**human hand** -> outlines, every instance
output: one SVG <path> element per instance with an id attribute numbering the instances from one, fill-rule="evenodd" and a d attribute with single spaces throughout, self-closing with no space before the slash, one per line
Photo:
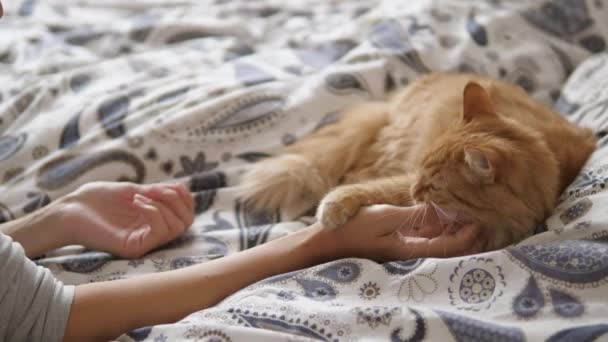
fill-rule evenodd
<path id="1" fill-rule="evenodd" d="M 317 233 L 318 242 L 325 244 L 322 248 L 331 250 L 332 257 L 361 257 L 381 261 L 400 260 L 424 257 L 451 257 L 472 254 L 482 251 L 486 241 L 478 224 L 467 224 L 457 228 L 445 226 L 438 217 L 435 211 L 426 209 L 422 207 L 399 207 L 387 205 L 375 205 L 362 208 L 356 216 L 343 226 L 335 230 L 320 229 Z"/>
<path id="2" fill-rule="evenodd" d="M 192 224 L 194 217 L 194 201 L 188 189 L 183 184 L 153 184 L 143 185 L 131 183 L 107 182 L 92 182 L 84 185 L 72 193 L 60 199 L 57 208 L 60 212 L 61 224 L 68 232 L 70 243 L 83 245 L 88 248 L 105 251 L 124 258 L 136 258 L 163 244 L 167 243 L 179 236 Z"/>

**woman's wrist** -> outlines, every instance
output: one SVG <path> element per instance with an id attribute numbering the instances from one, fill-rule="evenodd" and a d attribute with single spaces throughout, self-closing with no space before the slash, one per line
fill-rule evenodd
<path id="1" fill-rule="evenodd" d="M 73 243 L 71 235 L 66 226 L 62 224 L 60 210 L 56 210 L 62 205 L 58 201 L 27 215 L 12 221 L 6 223 L 0 226 L 0 231 L 5 234 L 9 235 L 14 241 L 20 243 L 28 257 L 34 257 L 39 256 L 47 252 L 64 246 Z"/>
<path id="2" fill-rule="evenodd" d="M 347 257 L 335 236 L 335 232 L 327 230 L 319 223 L 315 223 L 308 227 L 292 234 L 285 239 L 292 238 L 294 252 L 307 261 L 307 267 L 323 263 L 337 259 Z"/>

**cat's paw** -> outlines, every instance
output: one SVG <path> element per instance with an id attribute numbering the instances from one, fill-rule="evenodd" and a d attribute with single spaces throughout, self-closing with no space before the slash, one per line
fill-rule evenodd
<path id="1" fill-rule="evenodd" d="M 242 180 L 242 184 L 239 188 L 239 197 L 248 202 L 257 210 L 275 210 L 282 208 L 289 210 L 302 208 L 307 209 L 315 205 L 327 191 L 329 187 L 325 181 L 306 159 L 297 155 L 288 154 L 264 160 L 254 165 L 252 169 L 245 173 Z"/>
<path id="2" fill-rule="evenodd" d="M 326 196 L 321 202 L 317 210 L 317 218 L 326 229 L 337 229 L 343 225 L 356 215 L 358 211 L 363 205 L 359 199 L 355 196 L 348 196 L 348 194 L 342 191 L 334 191 Z"/>

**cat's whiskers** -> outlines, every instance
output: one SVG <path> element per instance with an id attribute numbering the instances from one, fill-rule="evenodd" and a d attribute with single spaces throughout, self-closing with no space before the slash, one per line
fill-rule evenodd
<path id="1" fill-rule="evenodd" d="M 411 225 L 415 225 L 419 222 L 425 222 L 423 221 L 419 221 L 420 216 L 423 215 L 423 219 L 427 209 L 427 207 L 425 204 L 425 209 L 423 213 L 420 212 L 420 210 L 416 210 L 414 215 L 411 217 L 409 219 Z M 421 237 L 420 234 L 419 229 L 415 229 L 416 233 L 416 234 L 413 236 L 417 238 Z M 412 249 L 408 258 L 409 259 L 413 257 L 415 253 L 415 249 Z M 407 223 L 408 220 L 403 221 Z M 428 249 L 427 252 L 428 254 Z"/>
<path id="2" fill-rule="evenodd" d="M 451 215 L 448 213 L 438 205 L 433 202 L 431 202 L 431 204 L 436 211 L 440 220 L 443 224 L 446 220 L 450 223 L 454 223 L 463 224 L 467 223 L 466 220 L 462 219 L 459 214 L 453 215 Z M 443 220 L 440 219 L 443 218 Z"/>
<path id="3" fill-rule="evenodd" d="M 418 235 L 420 231 L 420 223 L 425 222 L 423 221 L 424 219 L 424 212 L 421 213 L 420 210 L 416 210 L 415 213 L 416 213 L 412 221 L 412 225 L 416 226 L 411 228 L 416 231 L 416 237 L 421 237 Z M 423 220 L 419 220 L 420 216 L 423 216 L 422 219 Z"/>
<path id="4" fill-rule="evenodd" d="M 380 218 L 385 218 L 393 216 L 403 214 L 397 211 L 395 211 L 395 212 L 384 214 L 379 217 Z"/>
<path id="5" fill-rule="evenodd" d="M 445 211 L 436 204 L 434 202 L 430 202 L 431 205 L 437 215 L 441 229 L 442 229 L 442 234 L 444 233 L 446 228 L 450 223 L 454 223 L 454 219 L 449 216 Z M 447 256 L 447 241 L 444 240 L 443 245 L 443 253 L 444 257 Z M 447 224 L 444 224 L 446 219 L 452 222 L 450 222 L 446 225 Z M 442 220 L 442 214 L 444 218 Z"/>
<path id="6" fill-rule="evenodd" d="M 442 223 L 442 229 L 443 227 L 443 222 L 445 222 L 445 218 L 446 219 L 450 220 L 450 216 L 447 214 L 445 210 L 444 210 L 439 206 L 433 202 L 431 201 L 430 203 L 431 205 L 434 209 L 439 219 L 441 225 Z"/>
<path id="7" fill-rule="evenodd" d="M 413 221 L 413 217 L 408 215 L 403 220 L 396 231 L 398 234 L 402 234 L 400 232 L 403 227 L 408 223 Z M 413 255 L 413 251 L 411 251 L 411 253 L 409 257 L 406 259 L 410 259 Z"/>
<path id="8" fill-rule="evenodd" d="M 422 223 L 424 223 L 426 219 L 427 213 L 429 206 L 430 205 L 426 204 L 425 203 L 423 216 Z M 426 245 L 427 247 L 427 251 L 426 255 L 430 255 L 430 244 L 427 243 Z"/>
<path id="9" fill-rule="evenodd" d="M 423 229 L 424 229 L 424 225 L 426 221 L 428 206 L 428 204 L 426 204 L 425 203 L 424 208 L 422 215 L 422 218 L 420 222 L 420 230 L 417 230 L 418 232 Z"/>
<path id="10" fill-rule="evenodd" d="M 399 226 L 399 229 L 398 227 L 397 231 L 401 231 L 401 230 L 406 224 L 413 223 L 415 222 L 412 216 L 406 216 Z"/>

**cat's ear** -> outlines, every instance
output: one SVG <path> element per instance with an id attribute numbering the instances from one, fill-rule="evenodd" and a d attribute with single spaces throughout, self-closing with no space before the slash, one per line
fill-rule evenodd
<path id="1" fill-rule="evenodd" d="M 463 99 L 462 117 L 465 122 L 469 122 L 475 118 L 484 115 L 493 115 L 495 112 L 490 96 L 486 90 L 481 85 L 474 81 L 469 81 L 464 88 Z"/>
<path id="2" fill-rule="evenodd" d="M 494 168 L 490 160 L 484 152 L 476 149 L 464 149 L 464 159 L 472 174 L 471 180 L 478 181 L 482 183 L 492 183 L 494 180 Z"/>

